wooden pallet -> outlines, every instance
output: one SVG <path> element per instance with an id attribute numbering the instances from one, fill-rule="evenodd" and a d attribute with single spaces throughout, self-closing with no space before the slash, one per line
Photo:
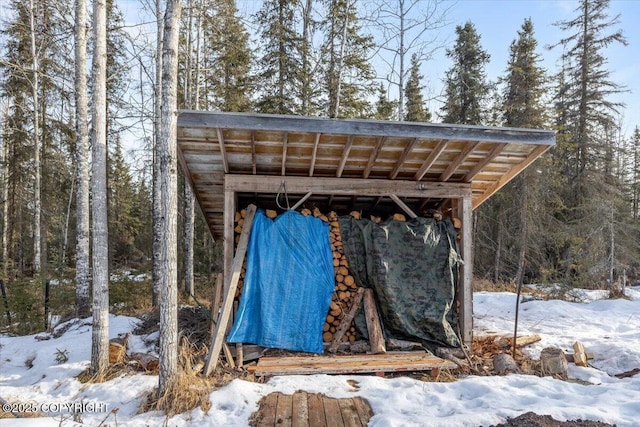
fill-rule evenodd
<path id="1" fill-rule="evenodd" d="M 455 363 L 424 352 L 389 352 L 385 354 L 348 355 L 340 356 L 302 356 L 280 357 L 263 357 L 259 359 L 257 366 L 251 368 L 257 376 L 312 374 L 341 374 L 387 372 L 430 371 L 435 374 L 441 369 L 450 369 L 458 367 Z"/>
<path id="2" fill-rule="evenodd" d="M 367 401 L 359 397 L 343 399 L 330 398 L 321 394 L 315 394 L 299 391 L 292 395 L 286 395 L 279 392 L 269 394 L 261 400 L 258 411 L 252 415 L 252 425 L 260 427 L 365 427 L 373 415 L 373 411 Z"/>

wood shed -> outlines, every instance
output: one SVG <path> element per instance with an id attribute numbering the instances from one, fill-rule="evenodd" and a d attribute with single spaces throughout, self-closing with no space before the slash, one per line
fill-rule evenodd
<path id="1" fill-rule="evenodd" d="M 296 116 L 190 111 L 179 111 L 177 133 L 179 160 L 213 236 L 224 241 L 224 283 L 228 284 L 234 258 L 234 216 L 236 211 L 252 203 L 260 207 L 276 208 L 276 196 L 284 190 L 289 201 L 296 208 L 305 204 L 340 212 L 361 211 L 385 215 L 400 211 L 411 217 L 429 210 L 437 210 L 461 221 L 460 253 L 465 261 L 461 266 L 457 291 L 461 337 L 466 344 L 472 341 L 472 295 L 471 282 L 473 270 L 472 211 L 479 206 L 556 143 L 554 131 L 462 125 L 335 119 Z"/>

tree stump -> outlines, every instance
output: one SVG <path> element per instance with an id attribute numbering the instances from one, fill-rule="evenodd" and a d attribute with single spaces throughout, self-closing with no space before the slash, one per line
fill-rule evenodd
<path id="1" fill-rule="evenodd" d="M 501 375 L 509 373 L 520 373 L 519 367 L 514 359 L 510 355 L 505 353 L 501 353 L 494 356 L 493 361 L 493 365 L 494 369 L 497 374 Z"/>
<path id="2" fill-rule="evenodd" d="M 550 375 L 554 376 L 559 374 L 563 379 L 567 379 L 568 364 L 563 351 L 556 347 L 548 347 L 543 349 L 540 355 L 542 374 L 546 376 Z"/>

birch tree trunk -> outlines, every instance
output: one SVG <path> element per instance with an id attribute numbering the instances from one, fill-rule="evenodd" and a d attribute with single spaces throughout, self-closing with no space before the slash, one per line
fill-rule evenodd
<path id="1" fill-rule="evenodd" d="M 8 143 L 2 138 L 2 146 L 0 149 L 0 167 L 2 167 L 2 174 L 0 174 L 2 181 L 2 199 L 1 199 L 3 207 L 2 244 L 2 265 L 3 277 L 7 277 L 8 266 L 9 262 L 8 257 L 8 244 L 9 224 L 8 213 L 9 215 L 8 206 L 8 188 L 9 184 L 8 175 L 8 166 L 6 160 L 8 157 Z M 3 110 L 3 120 L 6 115 Z"/>
<path id="2" fill-rule="evenodd" d="M 153 307 L 158 307 L 158 300 L 160 281 L 160 266 L 159 261 L 162 242 L 160 238 L 159 221 L 158 216 L 161 210 L 160 179 L 160 167 L 158 155 L 159 145 L 159 137 L 161 130 L 161 108 L 162 86 L 161 77 L 163 65 L 162 62 L 163 38 L 162 0 L 156 0 L 156 16 L 157 22 L 156 69 L 154 89 L 155 96 L 154 101 L 155 114 L 154 129 L 153 179 L 153 254 L 152 277 L 152 303 Z"/>
<path id="3" fill-rule="evenodd" d="M 177 372 L 177 217 L 177 152 L 176 141 L 177 113 L 177 78 L 179 27 L 181 8 L 180 0 L 167 0 L 164 22 L 164 38 L 163 49 L 161 130 L 158 141 L 158 157 L 160 169 L 160 190 L 161 210 L 158 216 L 159 234 L 162 244 L 159 251 L 159 266 L 160 270 L 159 291 L 160 318 L 159 359 L 159 398 L 164 396 Z"/>
<path id="4" fill-rule="evenodd" d="M 185 175 L 184 184 L 184 285 L 184 291 L 189 295 L 194 296 L 193 254 L 194 256 L 194 195 L 190 186 L 188 178 Z M 186 106 L 190 109 L 194 109 L 194 97 L 195 93 L 194 86 L 194 77 L 192 73 L 193 58 L 192 57 L 192 41 L 193 33 L 192 29 L 194 8 L 193 0 L 189 0 L 189 12 L 187 34 L 187 49 L 185 87 Z"/>
<path id="5" fill-rule="evenodd" d="M 107 180 L 106 161 L 107 157 L 106 136 L 106 62 L 107 58 L 106 45 L 106 7 L 105 0 L 94 0 L 93 6 L 94 34 L 94 50 L 92 70 L 93 85 L 92 100 L 92 133 L 93 137 L 92 156 L 92 196 L 93 252 L 92 256 L 93 264 L 92 274 L 93 280 L 93 319 L 92 342 L 91 371 L 95 374 L 102 372 L 108 367 L 108 348 L 109 344 L 108 333 L 109 328 L 108 319 L 109 296 L 108 291 L 108 229 Z"/>
<path id="6" fill-rule="evenodd" d="M 33 268 L 36 273 L 40 272 L 42 264 L 41 243 L 41 163 L 40 159 L 41 143 L 40 138 L 39 109 L 39 68 L 38 53 L 36 48 L 35 17 L 36 10 L 34 0 L 30 0 L 29 5 L 30 15 L 29 13 L 31 44 L 32 66 L 32 84 L 33 110 L 33 131 L 34 153 L 34 171 L 35 175 L 34 188 L 34 222 L 33 227 L 34 251 Z"/>
<path id="7" fill-rule="evenodd" d="M 76 112 L 76 180 L 77 184 L 76 199 L 76 316 L 83 317 L 89 314 L 89 272 L 90 268 L 89 261 L 90 226 L 89 203 L 89 167 L 88 112 L 86 64 L 87 60 L 86 55 L 87 50 L 86 29 L 86 0 L 75 0 L 75 90 Z"/>

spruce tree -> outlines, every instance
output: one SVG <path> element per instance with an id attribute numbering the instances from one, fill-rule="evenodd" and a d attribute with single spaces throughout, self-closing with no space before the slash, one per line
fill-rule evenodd
<path id="1" fill-rule="evenodd" d="M 396 118 L 397 110 L 397 102 L 388 99 L 388 94 L 384 86 L 381 82 L 378 87 L 378 97 L 373 109 L 373 118 L 379 120 L 392 120 Z"/>
<path id="2" fill-rule="evenodd" d="M 483 123 L 485 114 L 484 105 L 490 87 L 486 79 L 485 65 L 489 62 L 490 55 L 480 46 L 480 38 L 473 23 L 468 22 L 463 26 L 456 26 L 456 33 L 457 37 L 454 47 L 447 50 L 447 56 L 454 62 L 446 74 L 445 85 L 445 104 L 442 109 L 444 123 L 474 124 L 478 125 Z"/>
<path id="3" fill-rule="evenodd" d="M 321 55 L 324 72 L 324 89 L 326 93 L 327 101 L 326 114 L 330 117 L 352 118 L 364 116 L 368 107 L 367 97 L 375 92 L 372 82 L 374 75 L 371 65 L 368 60 L 369 54 L 373 47 L 373 37 L 363 34 L 358 19 L 355 0 L 328 0 L 326 4 L 327 8 L 327 16 L 322 23 L 325 33 L 325 38 L 321 48 Z"/>
<path id="4" fill-rule="evenodd" d="M 407 82 L 405 91 L 406 101 L 406 110 L 404 120 L 416 122 L 428 122 L 431 118 L 431 114 L 428 109 L 424 104 L 424 98 L 423 100 L 421 81 L 423 77 L 420 73 L 420 64 L 417 55 L 412 55 L 409 78 Z"/>
<path id="5" fill-rule="evenodd" d="M 300 109 L 300 98 L 296 95 L 299 93 L 300 83 L 302 38 L 295 30 L 298 24 L 295 12 L 298 2 L 294 0 L 265 0 L 256 16 L 256 25 L 261 29 L 259 37 L 263 40 L 262 53 L 258 61 L 259 67 L 257 78 L 260 90 L 256 107 L 257 111 L 262 113 L 283 114 L 296 114 Z"/>

